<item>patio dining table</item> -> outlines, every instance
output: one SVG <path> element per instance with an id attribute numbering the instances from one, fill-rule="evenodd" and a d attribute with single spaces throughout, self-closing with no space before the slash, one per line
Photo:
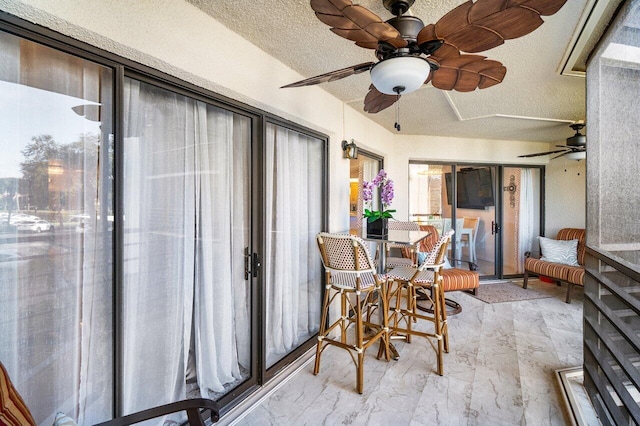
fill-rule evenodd
<path id="1" fill-rule="evenodd" d="M 426 231 L 389 230 L 387 237 L 377 237 L 367 236 L 366 228 L 362 229 L 358 229 L 356 235 L 360 236 L 364 241 L 377 244 L 379 249 L 375 251 L 379 254 L 378 259 L 378 273 L 383 274 L 385 273 L 386 265 L 386 250 L 384 250 L 384 244 L 405 245 L 408 247 L 415 246 L 422 240 L 430 235 L 430 232 Z"/>
<path id="2" fill-rule="evenodd" d="M 378 262 L 378 274 L 384 274 L 386 267 L 386 252 L 384 244 L 405 245 L 409 247 L 418 245 L 422 240 L 430 235 L 430 232 L 426 231 L 389 230 L 387 237 L 379 237 L 367 236 L 366 228 L 353 231 L 351 233 L 359 236 L 366 242 L 377 244 Z M 394 346 L 390 341 L 389 348 L 392 356 L 395 360 L 399 359 L 399 354 Z M 378 310 L 379 316 L 379 323 L 383 324 L 382 310 Z"/>

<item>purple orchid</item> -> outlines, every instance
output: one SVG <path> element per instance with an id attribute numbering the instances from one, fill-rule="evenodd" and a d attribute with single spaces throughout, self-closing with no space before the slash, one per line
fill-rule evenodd
<path id="1" fill-rule="evenodd" d="M 373 199 L 373 192 L 375 187 L 380 188 L 380 196 L 383 208 L 383 211 L 373 211 L 365 208 L 364 216 L 368 219 L 369 223 L 382 218 L 392 218 L 392 213 L 397 210 L 385 209 L 387 207 L 391 204 L 394 197 L 394 184 L 392 180 L 387 178 L 387 174 L 382 168 L 374 179 L 369 182 L 366 181 L 362 182 L 361 189 L 362 198 L 365 203 L 370 203 Z"/>

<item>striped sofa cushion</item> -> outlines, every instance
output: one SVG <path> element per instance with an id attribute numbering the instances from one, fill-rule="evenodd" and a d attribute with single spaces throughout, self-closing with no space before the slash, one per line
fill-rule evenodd
<path id="1" fill-rule="evenodd" d="M 559 280 L 566 281 L 567 279 L 567 271 L 570 267 L 567 265 L 549 262 L 534 258 L 529 257 L 525 259 L 525 268 L 526 270 L 538 275 L 542 275 Z"/>
<path id="2" fill-rule="evenodd" d="M 477 272 L 463 269 L 454 268 L 452 269 L 444 269 L 440 272 L 443 278 L 443 287 L 445 292 L 450 291 L 469 290 L 474 289 L 479 287 L 479 275 Z"/>
<path id="3" fill-rule="evenodd" d="M 20 395 L 14 387 L 4 366 L 0 363 L 0 424 L 10 426 L 22 426 L 31 425 L 35 426 L 35 422 L 29 410 Z"/>
<path id="4" fill-rule="evenodd" d="M 571 283 L 579 285 L 584 285 L 584 279 L 585 271 L 583 267 L 578 267 L 566 266 L 567 277 L 566 280 Z"/>

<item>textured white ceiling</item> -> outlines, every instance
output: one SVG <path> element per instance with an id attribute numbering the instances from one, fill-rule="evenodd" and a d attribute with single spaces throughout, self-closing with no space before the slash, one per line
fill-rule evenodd
<path id="1" fill-rule="evenodd" d="M 403 96 L 399 103 L 402 134 L 452 136 L 456 137 L 553 142 L 561 142 L 573 133 L 567 123 L 585 118 L 585 79 L 580 77 L 561 76 L 557 70 L 588 0 L 568 0 L 561 10 L 553 16 L 543 18 L 546 23 L 530 34 L 480 54 L 503 63 L 508 71 L 502 84 L 468 93 L 445 92 L 428 85 L 417 91 Z M 358 47 L 353 43 L 332 33 L 327 26 L 317 19 L 307 0 L 241 0 L 227 1 L 187 0 L 191 3 L 249 41 L 301 74 L 301 79 L 368 61 L 376 61 L 374 51 Z M 386 128 L 393 129 L 396 113 L 395 106 L 376 114 L 367 114 L 361 108 L 370 83 L 369 73 L 364 73 L 321 85 L 326 90 Z M 425 24 L 434 23 L 447 12 L 463 2 L 461 0 L 416 0 L 411 10 L 412 14 L 421 18 Z M 382 0 L 356 0 L 353 4 L 361 4 L 385 20 L 393 17 L 382 5 Z M 279 86 L 290 83 L 274 75 L 273 84 Z M 296 90 L 304 97 L 308 87 L 284 89 Z"/>

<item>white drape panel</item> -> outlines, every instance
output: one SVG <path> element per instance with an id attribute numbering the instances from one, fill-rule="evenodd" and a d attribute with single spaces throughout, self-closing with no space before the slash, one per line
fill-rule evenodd
<path id="1" fill-rule="evenodd" d="M 193 285 L 195 210 L 194 157 L 194 125 L 193 108 L 189 109 L 189 99 L 128 79 L 125 88 L 124 203 L 123 327 L 123 413 L 137 411 L 184 398 L 186 394 L 185 375 L 185 334 L 190 328 Z"/>
<path id="2" fill-rule="evenodd" d="M 319 258 L 315 244 L 315 236 L 321 229 L 321 196 L 322 184 L 321 177 L 322 145 L 319 140 L 274 124 L 267 124 L 265 147 L 265 240 L 264 268 L 266 283 L 267 367 L 272 365 L 301 344 L 319 329 L 320 286 Z"/>
<path id="3" fill-rule="evenodd" d="M 534 190 L 533 173 L 531 169 L 527 168 L 521 168 L 519 208 L 518 239 L 518 256 L 517 273 L 524 273 L 524 256 L 525 252 L 531 251 L 532 246 L 535 235 L 535 210 Z"/>
<path id="4" fill-rule="evenodd" d="M 196 342 L 197 374 L 202 396 L 209 397 L 208 391 L 223 392 L 225 384 L 241 379 L 237 342 L 238 336 L 244 345 L 249 343 L 248 286 L 244 280 L 243 248 L 247 245 L 248 231 L 246 224 L 248 205 L 244 205 L 246 190 L 244 183 L 248 152 L 247 145 L 241 138 L 248 136 L 248 121 L 234 122 L 232 113 L 212 106 L 208 112 L 205 107 L 199 110 L 200 135 L 206 138 L 197 144 L 197 155 L 200 170 L 196 184 L 196 206 L 198 230 L 195 293 Z M 248 368 L 249 356 L 246 350 L 243 355 L 244 367 Z M 243 312 L 242 316 L 234 315 L 237 308 Z M 238 286 L 241 290 L 239 295 L 234 291 Z M 236 296 L 240 301 L 236 306 Z"/>
<path id="5" fill-rule="evenodd" d="M 125 196 L 124 339 L 124 412 L 130 412 L 185 398 L 187 369 L 192 334 L 195 338 L 195 363 L 200 395 L 211 398 L 210 392 L 223 392 L 239 383 L 250 364 L 250 310 L 249 287 L 244 280 L 243 251 L 249 240 L 249 190 L 248 182 L 250 119 L 134 80 L 126 79 Z"/>

